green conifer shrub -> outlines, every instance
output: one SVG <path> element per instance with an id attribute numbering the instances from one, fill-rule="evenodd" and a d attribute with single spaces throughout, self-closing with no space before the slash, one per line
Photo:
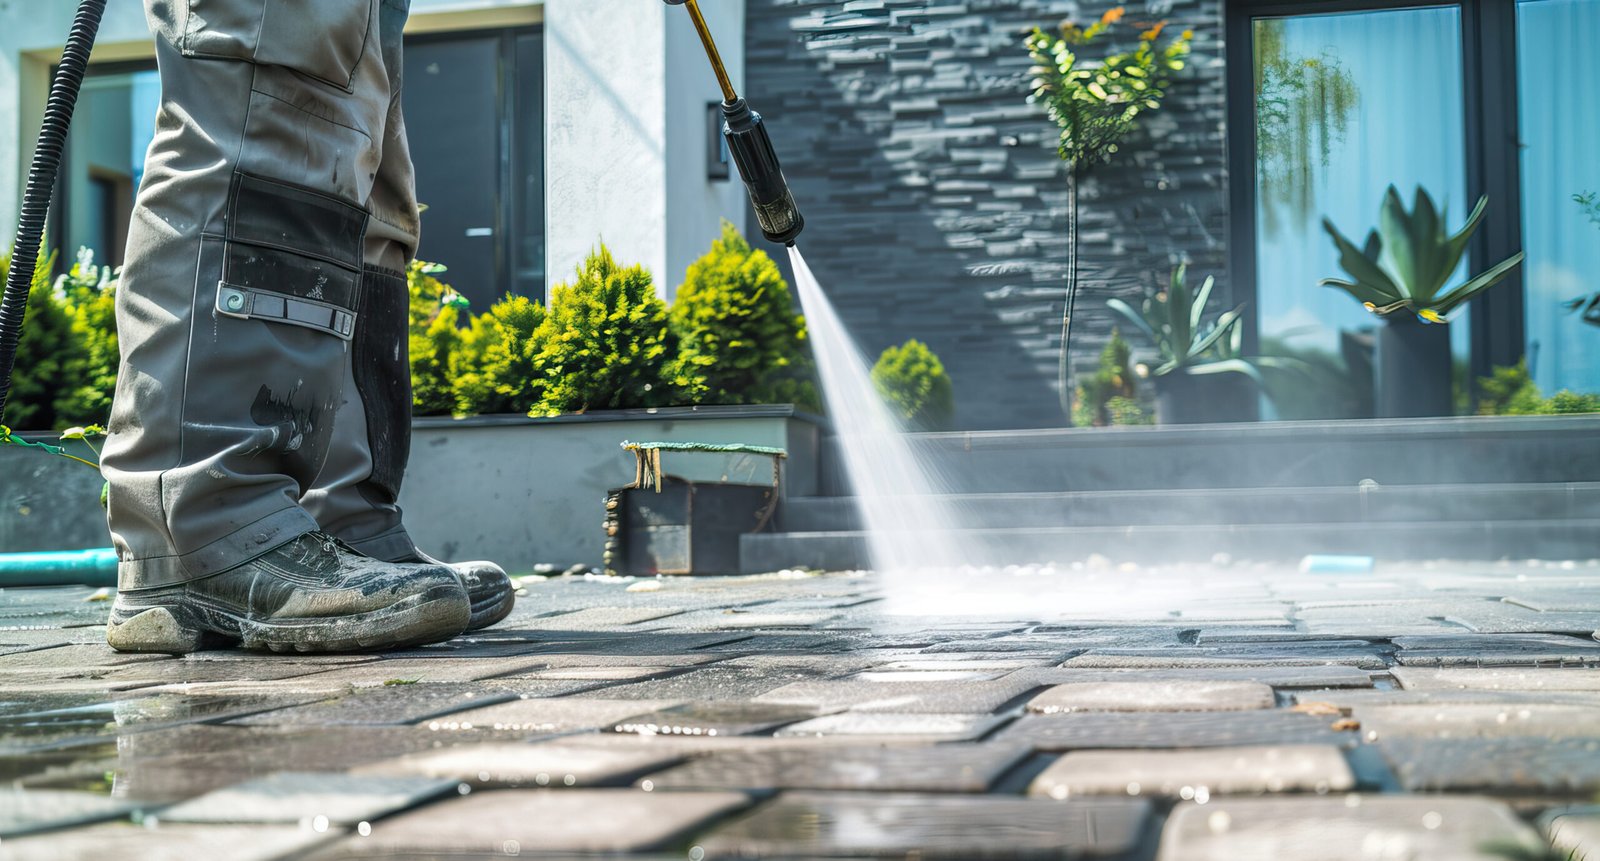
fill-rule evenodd
<path id="1" fill-rule="evenodd" d="M 72 319 L 63 300 L 58 297 L 49 277 L 57 256 L 53 252 L 40 254 L 32 279 L 25 322 L 19 342 L 4 419 L 5 424 L 17 430 L 42 430 L 68 427 L 71 419 L 58 413 L 61 384 L 70 368 L 83 365 L 88 353 L 72 334 Z M 0 256 L 0 279 L 7 277 L 10 270 L 11 254 Z"/>
<path id="2" fill-rule="evenodd" d="M 474 316 L 470 326 L 461 333 L 462 341 L 453 375 L 457 412 L 464 414 L 527 413 L 543 397 L 544 381 L 534 362 L 541 344 L 536 335 L 546 316 L 543 306 L 527 297 L 507 295 L 485 314 Z"/>
<path id="3" fill-rule="evenodd" d="M 541 415 L 692 404 L 704 390 L 703 378 L 679 355 L 677 339 L 669 327 L 667 305 L 656 296 L 651 274 L 640 265 L 621 266 L 603 244 L 578 267 L 575 281 L 554 286 L 546 313 L 533 338 L 539 343 L 532 362 L 545 387 L 530 414 Z"/>
<path id="4" fill-rule="evenodd" d="M 671 326 L 680 343 L 683 360 L 705 378 L 706 393 L 700 402 L 712 404 L 793 403 L 815 411 L 819 405 L 803 316 L 797 313 L 791 292 L 777 265 L 765 251 L 753 248 L 730 222 L 723 221 L 721 237 L 713 243 L 711 251 L 691 265 L 670 309 Z"/>
<path id="5" fill-rule="evenodd" d="M 938 357 L 922 342 L 912 339 L 899 346 L 891 346 L 882 353 L 872 370 L 871 376 L 879 392 L 896 415 L 911 428 L 925 430 L 939 430 L 948 426 L 954 410 L 952 383 Z"/>
<path id="6" fill-rule="evenodd" d="M 463 339 L 460 328 L 460 313 L 466 300 L 435 276 L 445 271 L 443 266 L 414 260 L 408 267 L 407 276 L 410 304 L 409 356 L 413 393 L 413 413 L 419 416 L 450 415 L 457 413 L 456 395 L 452 381 L 452 372 L 461 368 L 462 360 L 455 355 L 461 350 Z"/>
<path id="7" fill-rule="evenodd" d="M 81 359 L 68 365 L 61 382 L 55 410 L 63 423 L 75 425 L 104 425 L 108 423 L 120 364 L 120 357 L 115 315 L 116 279 L 110 267 L 94 265 L 94 251 L 82 247 L 73 268 L 58 280 L 56 292 L 69 318 L 71 335 L 83 352 Z"/>
<path id="8" fill-rule="evenodd" d="M 1080 427 L 1100 427 L 1117 425 L 1153 423 L 1153 419 L 1143 411 L 1137 398 L 1136 380 L 1130 366 L 1131 348 L 1114 326 L 1111 337 L 1103 350 L 1094 376 L 1078 386 L 1075 400 L 1074 425 Z"/>

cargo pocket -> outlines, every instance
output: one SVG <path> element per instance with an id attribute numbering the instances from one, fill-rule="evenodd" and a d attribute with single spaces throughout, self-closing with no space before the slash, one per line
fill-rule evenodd
<path id="1" fill-rule="evenodd" d="M 181 49 L 185 56 L 239 60 L 284 67 L 350 92 L 356 70 L 367 49 L 377 0 L 176 0 L 183 7 Z"/>
<path id="2" fill-rule="evenodd" d="M 362 282 L 362 256 L 368 213 L 342 200 L 301 187 L 240 173 L 235 173 L 228 203 L 222 275 L 217 291 L 216 311 L 224 316 L 261 320 L 312 329 L 349 341 L 354 335 Z"/>

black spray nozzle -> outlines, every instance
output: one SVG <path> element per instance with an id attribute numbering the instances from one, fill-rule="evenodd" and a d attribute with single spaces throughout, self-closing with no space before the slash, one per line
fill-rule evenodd
<path id="1" fill-rule="evenodd" d="M 723 131 L 732 157 L 747 188 L 761 231 L 770 241 L 792 246 L 804 228 L 804 220 L 795 203 L 763 120 L 743 99 L 723 103 L 724 121 Z"/>

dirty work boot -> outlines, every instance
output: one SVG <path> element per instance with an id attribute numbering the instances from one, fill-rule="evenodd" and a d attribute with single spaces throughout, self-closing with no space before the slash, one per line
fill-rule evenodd
<path id="1" fill-rule="evenodd" d="M 400 563 L 442 565 L 454 571 L 467 591 L 471 604 L 471 615 L 466 630 L 474 631 L 494 625 L 508 616 L 515 604 L 515 589 L 506 572 L 492 561 L 473 561 L 450 563 L 442 562 L 414 548 L 412 554 L 394 561 Z"/>
<path id="2" fill-rule="evenodd" d="M 459 578 L 450 568 L 431 563 L 403 564 L 382 562 L 362 555 L 331 536 L 313 530 L 251 561 L 214 575 L 176 585 L 118 592 L 108 628 L 108 643 L 118 651 L 184 654 L 212 644 L 235 644 L 243 648 L 288 652 L 331 652 L 398 648 L 448 640 L 465 630 L 471 609 Z"/>

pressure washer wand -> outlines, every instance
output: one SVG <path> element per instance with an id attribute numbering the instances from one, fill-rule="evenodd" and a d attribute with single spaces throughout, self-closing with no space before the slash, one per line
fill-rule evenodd
<path id="1" fill-rule="evenodd" d="M 761 231 L 771 241 L 793 247 L 804 226 L 804 220 L 794 201 L 763 119 L 737 94 L 727 73 L 716 45 L 696 0 L 665 0 L 668 5 L 685 5 L 692 19 L 723 94 L 724 135 L 731 155 L 747 188 Z"/>
<path id="2" fill-rule="evenodd" d="M 0 301 L 0 421 L 9 394 L 12 375 L 51 198 L 77 99 L 107 0 L 82 0 L 76 14 L 61 61 L 54 76 L 25 191 L 3 297 Z"/>

